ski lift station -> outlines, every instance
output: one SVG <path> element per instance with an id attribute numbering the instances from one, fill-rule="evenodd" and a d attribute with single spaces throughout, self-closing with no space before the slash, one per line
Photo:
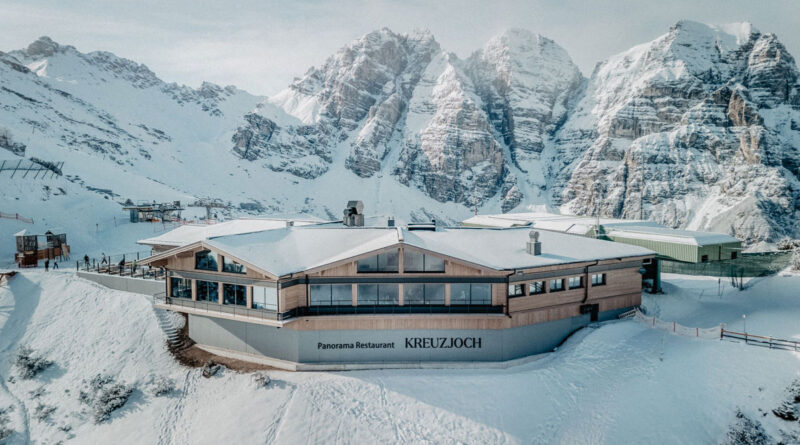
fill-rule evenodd
<path id="1" fill-rule="evenodd" d="M 149 202 L 141 202 L 134 204 L 129 201 L 123 206 L 123 210 L 129 211 L 130 222 L 134 223 L 141 222 L 155 222 L 170 221 L 174 219 L 180 219 L 180 212 L 185 209 L 181 207 L 180 201 L 176 201 L 164 203 Z"/>
<path id="2" fill-rule="evenodd" d="M 366 364 L 416 366 L 426 362 L 504 362 L 551 350 L 574 331 L 595 321 L 613 319 L 640 304 L 646 266 L 656 255 L 647 248 L 566 233 L 522 227 L 508 229 L 459 227 L 446 229 L 433 223 L 398 225 L 392 217 L 368 224 L 361 201 L 350 201 L 340 222 L 324 222 L 289 220 L 245 220 L 196 229 L 179 229 L 141 242 L 158 252 L 139 263 L 166 270 L 165 292 L 154 297 L 156 307 L 186 315 L 188 333 L 198 346 L 215 354 L 259 362 L 286 369 L 352 369 Z"/>

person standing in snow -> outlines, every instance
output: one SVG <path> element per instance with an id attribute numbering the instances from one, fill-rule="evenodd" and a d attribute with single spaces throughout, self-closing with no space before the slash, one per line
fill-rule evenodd
<path id="1" fill-rule="evenodd" d="M 58 265 L 57 260 L 54 259 L 54 263 L 53 267 L 54 271 L 56 269 L 58 269 Z"/>
<path id="2" fill-rule="evenodd" d="M 132 274 L 133 276 L 136 272 L 137 266 L 137 261 L 134 259 L 132 263 Z"/>
<path id="3" fill-rule="evenodd" d="M 89 266 L 89 258 L 87 253 L 84 257 L 85 266 L 88 270 Z"/>
<path id="4" fill-rule="evenodd" d="M 45 262 L 45 270 L 46 272 L 49 271 L 49 259 L 46 259 Z"/>
<path id="5" fill-rule="evenodd" d="M 105 254 L 103 252 L 102 257 L 101 265 L 102 264 L 104 265 L 107 264 L 107 262 Z"/>

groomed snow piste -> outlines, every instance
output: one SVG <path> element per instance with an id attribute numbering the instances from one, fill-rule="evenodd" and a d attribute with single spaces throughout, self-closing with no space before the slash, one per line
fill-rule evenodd
<path id="1" fill-rule="evenodd" d="M 146 296 L 110 290 L 65 272 L 24 271 L 0 287 L 0 410 L 6 409 L 7 427 L 14 430 L 9 443 L 54 443 L 71 438 L 74 443 L 196 444 L 235 443 L 573 443 L 716 443 L 724 441 L 738 409 L 761 425 L 776 440 L 784 434 L 800 435 L 800 423 L 781 420 L 770 412 L 786 397 L 786 386 L 800 376 L 800 354 L 723 341 L 689 338 L 654 329 L 634 320 L 612 322 L 581 330 L 556 351 L 524 365 L 501 370 L 397 370 L 336 373 L 295 373 L 270 371 L 271 385 L 259 388 L 249 375 L 227 370 L 211 378 L 203 378 L 200 370 L 181 366 L 173 360 Z M 742 328 L 742 313 L 747 315 L 747 332 L 800 339 L 800 276 L 778 276 L 754 281 L 749 289 L 740 292 L 716 279 L 666 275 L 665 295 L 644 297 L 644 306 L 657 317 L 689 326 L 710 327 L 721 322 L 738 331 Z M 126 404 L 97 425 L 87 404 L 79 401 L 81 388 L 97 374 L 110 375 L 115 381 L 135 388 Z M 32 379 L 23 379 L 12 362 L 23 344 L 55 363 Z M 153 395 L 151 380 L 172 379 L 176 390 L 165 396 Z M 40 420 L 48 406 L 56 409 Z"/>

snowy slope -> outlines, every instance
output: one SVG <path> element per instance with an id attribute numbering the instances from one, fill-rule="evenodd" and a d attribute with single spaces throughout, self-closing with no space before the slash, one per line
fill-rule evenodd
<path id="1" fill-rule="evenodd" d="M 800 355 L 727 342 L 680 337 L 628 319 L 582 330 L 556 352 L 527 364 L 503 370 L 427 370 L 365 371 L 342 373 L 294 373 L 271 371 L 272 386 L 257 389 L 248 375 L 228 371 L 209 379 L 201 377 L 199 370 L 180 367 L 170 357 L 148 301 L 141 295 L 112 291 L 64 273 L 25 272 L 0 291 L 0 409 L 13 405 L 12 426 L 18 433 L 10 443 L 38 442 L 51 443 L 71 437 L 77 443 L 186 443 L 209 444 L 229 441 L 260 443 L 722 443 L 738 409 L 757 421 L 777 440 L 783 432 L 799 434 L 800 426 L 778 419 L 769 412 L 786 396 L 784 389 L 798 374 Z M 800 304 L 793 293 L 800 283 L 798 276 L 764 278 L 742 293 L 727 286 L 720 298 L 716 280 L 667 275 L 666 295 L 646 296 L 644 305 L 663 319 L 706 328 L 725 321 L 731 329 L 741 322 L 741 312 L 748 314 L 748 331 L 800 339 Z M 107 421 L 96 426 L 77 397 L 82 381 L 102 372 L 136 388 L 130 400 Z M 22 380 L 9 362 L 18 347 L 24 343 L 57 363 L 34 380 Z M 147 384 L 152 375 L 175 379 L 176 393 L 165 397 L 153 396 Z M 57 407 L 48 421 L 39 421 L 34 414 L 38 404 Z M 44 393 L 36 399 L 30 392 L 42 387 Z"/>

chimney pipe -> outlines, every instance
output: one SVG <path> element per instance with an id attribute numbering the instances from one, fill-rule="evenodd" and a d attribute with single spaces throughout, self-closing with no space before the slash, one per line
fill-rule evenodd
<path id="1" fill-rule="evenodd" d="M 526 244 L 526 252 L 531 255 L 538 256 L 536 255 L 541 255 L 541 243 L 539 240 L 539 231 L 529 231 L 529 240 Z"/>

